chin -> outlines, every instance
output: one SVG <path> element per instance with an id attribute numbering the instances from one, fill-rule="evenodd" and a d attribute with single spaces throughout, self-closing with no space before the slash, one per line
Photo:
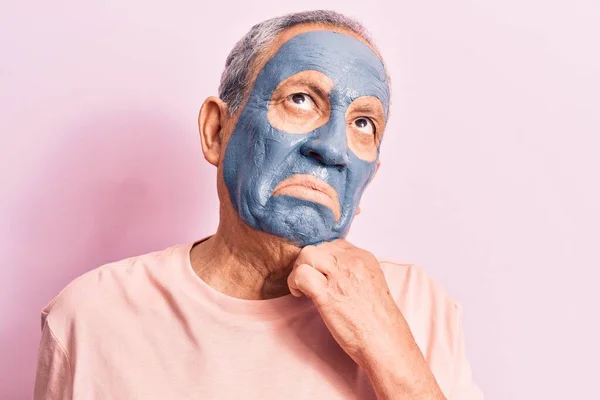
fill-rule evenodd
<path id="1" fill-rule="evenodd" d="M 283 238 L 300 247 L 336 239 L 342 236 L 339 232 L 333 213 L 330 209 L 322 205 L 305 200 L 289 196 L 279 196 L 270 198 L 262 212 L 259 224 L 261 230 Z"/>

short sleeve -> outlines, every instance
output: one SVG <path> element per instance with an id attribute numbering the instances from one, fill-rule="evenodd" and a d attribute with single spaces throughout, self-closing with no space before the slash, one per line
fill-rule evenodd
<path id="1" fill-rule="evenodd" d="M 484 400 L 484 395 L 473 379 L 471 367 L 466 355 L 465 341 L 462 323 L 462 307 L 457 304 L 457 318 L 455 332 L 455 357 L 453 379 L 452 388 L 448 400 Z"/>
<path id="2" fill-rule="evenodd" d="M 71 370 L 69 360 L 65 351 L 52 332 L 44 315 L 42 315 L 43 327 L 38 354 L 37 367 L 34 388 L 34 400 L 61 400 L 72 399 L 72 385 Z"/>

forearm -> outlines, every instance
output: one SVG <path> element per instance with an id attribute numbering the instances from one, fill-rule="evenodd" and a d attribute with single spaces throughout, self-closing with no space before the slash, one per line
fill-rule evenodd
<path id="1" fill-rule="evenodd" d="M 446 400 L 436 381 L 434 376 L 415 343 L 414 348 L 391 354 L 385 357 L 373 357 L 362 365 L 368 376 L 375 391 L 378 400 Z"/>
<path id="2" fill-rule="evenodd" d="M 411 373 L 409 377 L 399 373 L 394 369 L 382 369 L 376 372 L 371 370 L 368 375 L 378 400 L 446 400 L 432 374 L 424 372 L 421 376 L 415 376 Z"/>

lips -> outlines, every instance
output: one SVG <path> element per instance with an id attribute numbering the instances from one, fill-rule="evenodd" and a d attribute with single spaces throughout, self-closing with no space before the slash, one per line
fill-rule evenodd
<path id="1" fill-rule="evenodd" d="M 340 206 L 337 191 L 324 181 L 312 175 L 306 174 L 295 174 L 280 182 L 273 191 L 273 196 L 286 195 L 300 198 L 324 205 L 332 210 L 336 221 L 340 219 Z"/>

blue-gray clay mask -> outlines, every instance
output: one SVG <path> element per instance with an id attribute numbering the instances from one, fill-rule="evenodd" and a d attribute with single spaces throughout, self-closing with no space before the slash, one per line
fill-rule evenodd
<path id="1" fill-rule="evenodd" d="M 294 36 L 285 42 L 259 73 L 247 102 L 231 135 L 225 153 L 223 175 L 233 205 L 242 220 L 253 228 L 284 238 L 300 247 L 345 237 L 348 231 L 364 190 L 377 168 L 379 149 L 375 161 L 366 161 L 358 157 L 348 146 L 346 112 L 351 103 L 363 96 L 373 96 L 381 101 L 386 118 L 389 104 L 389 90 L 383 64 L 377 55 L 364 43 L 350 36 L 330 31 L 311 31 Z M 332 80 L 333 86 L 329 92 L 330 112 L 326 123 L 307 133 L 288 133 L 273 127 L 267 116 L 271 97 L 281 81 L 302 71 L 318 71 Z M 280 182 L 295 174 L 308 174 L 323 180 L 337 192 L 340 205 L 337 220 L 332 209 L 322 204 L 297 197 L 272 194 Z"/>

